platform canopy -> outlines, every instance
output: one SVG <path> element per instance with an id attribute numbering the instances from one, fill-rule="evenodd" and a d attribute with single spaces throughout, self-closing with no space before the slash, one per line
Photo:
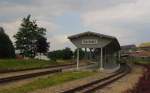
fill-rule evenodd
<path id="1" fill-rule="evenodd" d="M 120 45 L 116 37 L 111 36 L 98 33 L 87 31 L 89 32 L 85 32 L 74 35 L 68 37 L 69 40 L 70 38 L 70 40 L 76 47 L 81 48 L 101 48 L 108 47 L 112 49 L 110 50 L 116 51 L 120 50 L 120 48 L 121 50 Z"/>
<path id="2" fill-rule="evenodd" d="M 104 57 L 106 60 L 107 55 L 112 55 L 117 52 L 121 49 L 120 46 L 119 42 L 118 41 L 115 37 L 102 34 L 88 31 L 88 32 L 81 33 L 74 35 L 68 37 L 69 40 L 70 38 L 70 40 L 77 48 L 77 68 L 78 70 L 79 62 L 79 48 L 89 48 L 90 50 L 93 49 L 96 51 L 97 51 L 98 54 L 95 54 L 99 57 L 97 58 L 100 58 L 99 65 L 100 63 L 100 70 L 103 70 L 103 61 Z"/>

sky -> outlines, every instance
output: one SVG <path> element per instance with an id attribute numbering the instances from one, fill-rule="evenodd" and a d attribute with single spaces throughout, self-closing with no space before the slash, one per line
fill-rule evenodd
<path id="1" fill-rule="evenodd" d="M 31 14 L 33 20 L 36 19 L 39 26 L 43 27 L 47 29 L 47 36 L 48 40 L 51 44 L 50 45 L 50 50 L 53 50 L 62 49 L 66 47 L 69 47 L 73 49 L 76 47 L 67 39 L 68 36 L 79 33 L 87 31 L 97 32 L 103 34 L 109 35 L 117 37 L 118 40 L 121 46 L 122 45 L 134 44 L 138 45 L 141 43 L 150 41 L 150 0 L 0 0 L 0 26 L 4 28 L 6 33 L 10 36 L 11 39 L 14 43 L 15 39 L 13 37 L 14 34 L 16 34 L 20 26 L 22 18 L 26 17 L 29 14 Z"/>

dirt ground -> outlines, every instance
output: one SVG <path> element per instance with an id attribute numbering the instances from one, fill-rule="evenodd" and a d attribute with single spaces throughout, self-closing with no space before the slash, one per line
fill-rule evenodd
<path id="1" fill-rule="evenodd" d="M 95 92 L 96 93 L 125 93 L 125 91 L 128 91 L 126 90 L 131 89 L 135 86 L 139 79 L 141 77 L 144 70 L 144 68 L 140 66 L 138 66 L 132 65 L 132 69 L 131 73 L 115 82 L 108 86 Z"/>

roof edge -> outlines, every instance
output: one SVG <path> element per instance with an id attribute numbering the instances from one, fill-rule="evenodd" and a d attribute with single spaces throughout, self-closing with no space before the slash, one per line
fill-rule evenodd
<path id="1" fill-rule="evenodd" d="M 102 34 L 96 32 L 86 31 L 88 32 L 83 32 L 78 34 L 72 35 L 66 38 L 71 39 L 77 38 L 85 34 L 91 34 L 96 35 L 100 37 L 104 37 L 114 39 L 118 39 L 116 37 Z"/>

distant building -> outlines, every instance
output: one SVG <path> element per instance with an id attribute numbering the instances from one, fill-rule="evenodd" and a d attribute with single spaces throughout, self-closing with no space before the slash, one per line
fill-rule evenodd
<path id="1" fill-rule="evenodd" d="M 35 55 L 35 59 L 44 60 L 50 60 L 47 56 L 42 53 L 40 56 L 39 52 L 36 57 Z"/>
<path id="2" fill-rule="evenodd" d="M 129 55 L 131 52 L 136 51 L 136 45 L 132 44 L 133 45 L 127 45 L 121 46 L 121 55 Z"/>
<path id="3" fill-rule="evenodd" d="M 34 59 L 45 60 L 50 60 L 47 56 L 42 53 L 40 56 L 40 53 L 38 53 L 35 57 Z M 31 58 L 23 56 L 19 53 L 21 53 L 20 50 L 16 50 L 15 52 L 16 54 L 16 58 L 19 59 L 29 59 Z"/>
<path id="4" fill-rule="evenodd" d="M 145 58 L 150 57 L 150 52 L 148 51 L 140 50 L 142 51 L 137 51 L 130 53 L 130 56 L 136 57 Z"/>
<path id="5" fill-rule="evenodd" d="M 140 51 L 137 51 L 130 53 L 130 58 L 132 61 L 133 62 L 150 62 L 150 52 L 148 51 L 142 50 L 138 50 Z"/>

